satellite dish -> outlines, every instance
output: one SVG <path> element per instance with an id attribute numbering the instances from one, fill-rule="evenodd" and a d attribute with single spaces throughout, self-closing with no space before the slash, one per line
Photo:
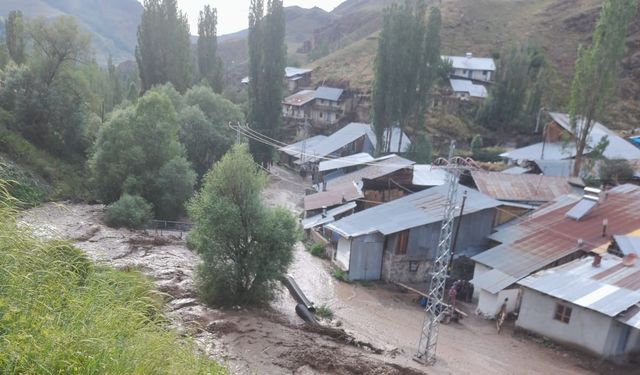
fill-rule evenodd
<path id="1" fill-rule="evenodd" d="M 630 253 L 623 257 L 622 262 L 623 265 L 627 267 L 630 267 L 634 265 L 636 260 L 638 256 L 634 253 Z"/>

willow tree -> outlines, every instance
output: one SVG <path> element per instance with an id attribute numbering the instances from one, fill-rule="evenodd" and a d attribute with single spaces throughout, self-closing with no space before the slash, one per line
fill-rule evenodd
<path id="1" fill-rule="evenodd" d="M 376 148 L 379 153 L 387 152 L 391 149 L 390 136 L 392 127 L 396 125 L 404 129 L 412 119 L 417 121 L 423 116 L 430 91 L 438 75 L 438 69 L 441 63 L 440 52 L 440 39 L 441 17 L 439 8 L 432 8 L 427 19 L 427 6 L 425 0 L 407 0 L 402 5 L 394 4 L 385 9 L 375 64 L 375 75 L 373 89 L 373 122 L 377 140 Z M 397 149 L 402 150 L 401 136 Z M 385 132 L 388 136 L 384 140 Z"/>
<path id="2" fill-rule="evenodd" d="M 249 19 L 249 34 L 248 38 L 249 50 L 249 120 L 250 126 L 259 132 L 271 138 L 277 138 L 281 123 L 281 103 L 283 95 L 283 78 L 286 61 L 285 30 L 285 18 L 282 0 L 268 0 L 266 14 L 263 0 L 251 0 Z M 268 165 L 272 159 L 272 150 L 269 146 L 257 141 L 251 141 L 249 147 L 257 163 Z"/>
<path id="3" fill-rule="evenodd" d="M 620 62 L 625 52 L 625 42 L 628 25 L 636 14 L 638 0 L 607 0 L 603 6 L 600 17 L 596 25 L 592 39 L 592 44 L 589 48 L 579 47 L 572 84 L 570 103 L 570 118 L 571 126 L 574 130 L 576 146 L 576 156 L 572 174 L 577 177 L 580 172 L 584 154 L 591 131 L 598 118 L 602 116 L 605 107 L 615 93 L 616 81 L 618 77 Z"/>

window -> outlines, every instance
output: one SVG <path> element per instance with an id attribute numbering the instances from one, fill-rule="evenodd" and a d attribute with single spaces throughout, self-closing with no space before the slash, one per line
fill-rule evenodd
<path id="1" fill-rule="evenodd" d="M 398 233 L 397 237 L 396 246 L 396 254 L 398 255 L 402 255 L 406 254 L 407 247 L 408 243 L 409 231 L 404 231 L 399 233 Z"/>
<path id="2" fill-rule="evenodd" d="M 572 308 L 562 304 L 558 303 L 557 302 L 555 312 L 554 319 L 564 323 L 569 323 L 572 311 Z"/>
<path id="3" fill-rule="evenodd" d="M 486 76 L 487 76 L 488 72 L 489 71 L 484 70 L 486 71 L 483 71 L 483 75 Z"/>

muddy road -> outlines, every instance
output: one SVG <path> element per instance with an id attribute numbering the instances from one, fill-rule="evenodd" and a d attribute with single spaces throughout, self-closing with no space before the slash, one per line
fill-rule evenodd
<path id="1" fill-rule="evenodd" d="M 172 326 L 194 341 L 203 352 L 225 363 L 233 373 L 244 374 L 552 374 L 588 374 L 586 359 L 567 352 L 540 345 L 530 340 L 513 334 L 509 328 L 498 336 L 493 324 L 471 315 L 460 324 L 442 326 L 438 348 L 438 363 L 426 369 L 412 360 L 418 342 L 424 314 L 412 295 L 380 284 L 346 284 L 331 278 L 329 262 L 311 256 L 300 242 L 296 245 L 294 262 L 289 270 L 301 288 L 316 305 L 326 304 L 334 313 L 334 320 L 325 324 L 335 327 L 340 326 L 347 334 L 336 334 L 336 330 L 310 329 L 294 313 L 295 303 L 284 288 L 270 310 L 216 309 L 205 306 L 196 299 L 193 283 L 194 270 L 200 261 L 199 257 L 188 249 L 178 232 L 160 237 L 147 233 L 109 228 L 102 224 L 102 206 L 50 203 L 24 213 L 20 221 L 40 237 L 69 239 L 97 263 L 122 268 L 136 268 L 152 278 L 160 290 L 167 294 L 166 312 Z M 264 194 L 265 202 L 274 206 L 284 206 L 299 215 L 305 187 L 309 183 L 277 166 Z M 366 345 L 354 345 L 355 341 Z"/>

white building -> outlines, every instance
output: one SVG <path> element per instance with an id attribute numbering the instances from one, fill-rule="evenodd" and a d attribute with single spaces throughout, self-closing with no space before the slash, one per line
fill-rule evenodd
<path id="1" fill-rule="evenodd" d="M 480 81 L 488 82 L 492 81 L 496 70 L 496 66 L 494 60 L 491 58 L 483 58 L 473 57 L 472 53 L 467 53 L 466 56 L 441 56 L 442 60 L 447 60 L 451 62 L 452 66 L 451 76 L 454 78 L 463 78 Z"/>
<path id="2" fill-rule="evenodd" d="M 471 80 L 459 79 L 450 79 L 450 84 L 455 96 L 462 99 L 478 99 L 482 100 L 488 97 L 488 93 L 485 87 L 481 85 L 475 84 Z"/>

